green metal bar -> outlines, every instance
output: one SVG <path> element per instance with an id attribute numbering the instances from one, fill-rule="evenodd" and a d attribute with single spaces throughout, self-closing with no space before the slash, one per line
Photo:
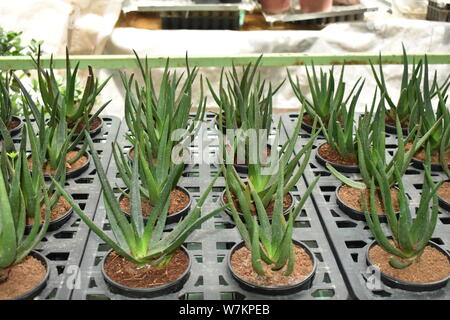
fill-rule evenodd
<path id="1" fill-rule="evenodd" d="M 375 54 L 342 54 L 338 55 L 318 54 L 282 53 L 278 54 L 264 54 L 262 61 L 262 66 L 289 66 L 310 65 L 313 61 L 315 65 L 338 65 L 344 63 L 348 65 L 368 65 L 370 60 L 377 65 L 379 61 L 379 55 Z M 85 68 L 89 65 L 95 68 L 116 69 L 136 68 L 136 63 L 134 55 L 88 55 L 84 56 L 71 56 L 72 63 L 80 62 L 80 68 Z M 189 57 L 189 65 L 201 67 L 222 67 L 231 66 L 233 63 L 238 66 L 247 64 L 256 60 L 260 54 L 247 54 L 245 55 L 217 56 L 196 56 Z M 28 69 L 35 69 L 35 65 L 30 57 L 11 57 L 0 57 L 0 69 L 6 70 L 11 69 L 17 70 Z M 428 54 L 428 60 L 430 64 L 450 64 L 450 54 L 438 53 Z M 396 54 L 394 55 L 382 55 L 382 64 L 402 64 L 402 54 Z M 156 68 L 165 66 L 167 57 L 148 57 L 150 67 Z M 170 67 L 184 67 L 186 64 L 186 57 L 171 57 L 169 62 Z M 59 69 L 65 68 L 65 57 L 54 57 L 53 62 L 54 68 Z M 423 58 L 423 54 L 408 54 L 410 61 Z M 42 62 L 44 67 L 49 67 L 50 57 L 42 57 Z"/>

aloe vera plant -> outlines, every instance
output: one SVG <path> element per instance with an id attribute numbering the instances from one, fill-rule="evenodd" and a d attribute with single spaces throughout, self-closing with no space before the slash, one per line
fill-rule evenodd
<path id="1" fill-rule="evenodd" d="M 389 161 L 386 159 L 385 134 L 384 128 L 385 124 L 385 108 L 384 99 L 380 99 L 379 106 L 377 110 L 373 121 L 370 121 L 371 113 L 367 113 L 360 119 L 356 135 L 358 155 L 358 164 L 363 182 L 357 182 L 345 176 L 339 172 L 327 162 L 326 166 L 334 176 L 344 183 L 351 187 L 362 190 L 367 188 L 371 185 L 373 178 L 377 176 L 383 172 L 387 177 L 390 186 L 393 186 L 395 182 L 395 168 L 397 168 L 402 177 L 409 166 L 413 156 L 424 144 L 438 126 L 438 122 L 433 126 L 421 137 L 417 134 L 419 125 L 415 126 L 406 138 L 403 137 L 400 121 L 398 117 L 396 119 L 396 124 L 398 147 L 391 159 Z M 411 147 L 406 153 L 405 146 L 407 142 L 411 142 Z"/>
<path id="2" fill-rule="evenodd" d="M 427 142 L 427 157 L 425 166 L 423 188 L 418 210 L 414 219 L 408 204 L 407 197 L 401 177 L 401 169 L 394 165 L 394 176 L 399 188 L 399 200 L 400 210 L 398 219 L 393 208 L 391 196 L 389 191 L 390 187 L 390 183 L 389 178 L 383 170 L 380 170 L 378 175 L 372 178 L 370 185 L 370 204 L 371 210 L 369 211 L 365 197 L 362 197 L 362 201 L 366 220 L 371 231 L 379 245 L 385 250 L 395 256 L 389 260 L 390 264 L 393 268 L 402 269 L 407 267 L 418 261 L 429 242 L 435 229 L 438 216 L 438 199 L 436 191 L 443 182 L 436 184 L 432 181 L 430 165 L 430 146 Z M 375 185 L 377 185 L 381 193 L 386 211 L 389 226 L 394 244 L 391 243 L 381 227 L 378 215 L 375 209 Z M 430 211 L 430 201 L 432 201 L 432 207 Z"/>
<path id="3" fill-rule="evenodd" d="M 439 91 L 448 89 L 450 82 L 450 75 L 440 87 L 437 82 L 437 73 L 435 73 L 434 80 L 431 89 L 429 87 L 425 88 L 425 83 L 428 87 L 428 64 L 426 56 L 424 62 L 421 59 L 417 64 L 413 60 L 411 74 L 409 77 L 409 67 L 408 58 L 405 47 L 403 45 L 403 71 L 399 97 L 396 104 L 390 94 L 385 81 L 382 63 L 380 53 L 379 70 L 379 75 L 371 62 L 371 68 L 376 82 L 389 107 L 385 114 L 392 124 L 396 122 L 396 117 L 398 117 L 403 128 L 407 127 L 411 130 L 420 120 L 419 110 L 425 101 L 436 96 Z M 421 90 L 422 79 L 424 84 L 423 90 Z M 426 94 L 425 90 L 429 91 Z"/>
<path id="4" fill-rule="evenodd" d="M 130 133 L 127 137 L 134 145 L 137 136 L 141 134 L 138 128 L 142 131 L 151 149 L 153 158 L 157 158 L 161 149 L 167 149 L 172 150 L 177 143 L 185 147 L 190 143 L 190 139 L 196 135 L 204 118 L 206 103 L 203 92 L 203 80 L 200 78 L 200 97 L 195 115 L 191 120 L 189 113 L 193 106 L 192 97 L 192 87 L 199 71 L 197 68 L 190 69 L 186 56 L 186 76 L 182 75 L 178 76 L 176 72 L 169 71 L 169 60 L 168 60 L 161 80 L 159 93 L 157 93 L 151 70 L 147 58 L 143 64 L 135 51 L 136 60 L 145 86 L 140 87 L 133 74 L 128 79 L 123 72 L 120 73 L 125 91 L 125 117 Z"/>
<path id="5" fill-rule="evenodd" d="M 39 88 L 45 112 L 51 115 L 54 121 L 61 121 L 63 117 L 67 123 L 68 128 L 76 127 L 78 124 L 82 124 L 89 128 L 90 123 L 104 110 L 111 100 L 107 101 L 94 112 L 97 97 L 109 81 L 110 77 L 101 83 L 95 77 L 91 66 L 88 67 L 88 75 L 84 89 L 80 92 L 77 76 L 80 62 L 77 63 L 72 71 L 68 50 L 66 47 L 66 66 L 65 85 L 62 86 L 55 74 L 53 68 L 53 60 L 51 57 L 49 70 L 43 70 L 41 63 L 39 50 L 37 61 L 35 61 L 37 67 Z"/>
<path id="6" fill-rule="evenodd" d="M 239 203 L 244 215 L 245 224 L 239 217 L 234 204 L 229 205 L 235 222 L 243 240 L 248 249 L 251 250 L 252 262 L 252 266 L 255 272 L 262 276 L 266 274 L 263 266 L 263 262 L 268 265 L 274 270 L 278 270 L 287 265 L 284 275 L 288 276 L 292 273 L 294 266 L 294 245 L 292 241 L 293 224 L 295 220 L 318 181 L 319 177 L 317 177 L 302 196 L 301 200 L 294 211 L 290 210 L 288 222 L 283 215 L 284 179 L 284 170 L 282 165 L 276 179 L 275 202 L 272 217 L 272 221 L 270 222 L 264 205 L 262 199 L 258 194 L 250 180 L 248 183 L 250 192 L 256 208 L 257 216 L 251 216 L 250 210 L 247 201 L 244 197 L 239 197 Z M 230 185 L 226 184 L 226 191 L 227 197 L 231 199 L 231 190 Z M 223 168 L 223 174 L 228 175 L 231 173 Z"/>
<path id="7" fill-rule="evenodd" d="M 87 140 L 90 148 L 93 152 L 93 158 L 102 187 L 106 212 L 115 240 L 106 234 L 101 227 L 96 226 L 74 201 L 68 193 L 64 191 L 63 187 L 54 180 L 57 187 L 83 221 L 104 241 L 114 249 L 122 257 L 138 265 L 145 265 L 162 266 L 170 262 L 171 255 L 179 248 L 192 231 L 212 216 L 222 211 L 225 207 L 219 208 L 205 215 L 201 215 L 201 209 L 218 175 L 213 180 L 198 201 L 194 209 L 169 233 L 164 236 L 164 229 L 169 203 L 170 184 L 167 184 L 162 192 L 161 201 L 157 203 L 151 213 L 145 226 L 141 206 L 141 198 L 139 190 L 138 174 L 139 170 L 139 149 L 135 150 L 137 153 L 133 160 L 133 166 L 132 181 L 130 193 L 131 207 L 131 218 L 130 222 L 124 216 L 96 152 L 91 138 L 87 135 Z M 172 174 L 170 179 L 174 179 L 176 174 Z M 183 168 L 179 166 L 179 171 Z"/>
<path id="8" fill-rule="evenodd" d="M 67 168 L 69 167 L 83 156 L 86 151 L 87 144 L 84 141 L 82 146 L 70 160 L 66 161 L 66 156 L 68 152 L 77 150 L 77 145 L 83 140 L 83 135 L 79 135 L 74 139 L 72 139 L 76 131 L 78 125 L 82 119 L 77 120 L 74 127 L 69 132 L 65 116 L 66 106 L 64 103 L 58 111 L 58 117 L 56 114 L 58 109 L 54 109 L 48 122 L 46 122 L 45 112 L 39 109 L 30 95 L 19 79 L 14 75 L 15 79 L 18 83 L 21 89 L 28 108 L 24 110 L 24 113 L 27 123 L 31 147 L 38 149 L 39 162 L 43 165 L 49 164 L 51 170 L 57 171 L 60 163 L 64 162 Z M 37 133 L 30 124 L 30 115 L 33 115 L 37 128 Z"/>
<path id="9" fill-rule="evenodd" d="M 12 152 L 8 152 L 3 145 L 0 160 L 1 164 L 0 175 L 0 283 L 7 281 L 10 269 L 9 268 L 26 258 L 32 249 L 36 246 L 46 233 L 50 217 L 50 209 L 48 194 L 42 172 L 38 172 L 32 186 L 25 186 L 22 175 L 27 164 L 23 149 L 20 153 Z M 32 228 L 28 235 L 25 235 L 25 230 L 27 213 L 32 213 L 34 218 L 34 223 Z M 40 227 L 41 217 L 41 206 L 42 202 L 46 204 L 44 223 Z M 35 192 L 32 196 L 24 191 L 27 187 L 34 188 Z"/>
<path id="10" fill-rule="evenodd" d="M 10 79 L 7 73 L 4 77 L 0 73 L 0 120 L 7 126 L 9 125 L 12 119 L 14 112 L 14 108 L 13 104 L 11 100 L 10 89 Z"/>
<path id="11" fill-rule="evenodd" d="M 244 182 L 237 173 L 233 165 L 228 164 L 227 158 L 231 155 L 224 152 L 223 157 L 225 165 L 223 170 L 227 172 L 225 176 L 226 181 L 234 195 L 239 199 L 244 199 L 250 207 L 255 208 L 255 205 L 251 199 L 252 187 L 257 192 L 264 206 L 275 200 L 278 177 L 280 168 L 283 167 L 283 195 L 286 195 L 300 179 L 309 161 L 313 144 L 319 132 L 315 132 L 307 143 L 294 155 L 294 150 L 301 127 L 301 121 L 298 121 L 291 139 L 287 140 L 283 145 L 279 151 L 274 147 L 271 153 L 267 164 L 261 157 L 261 146 L 257 147 L 258 152 L 254 160 L 249 162 L 248 169 L 248 183 Z M 280 120 L 274 145 L 278 147 L 278 143 L 281 130 L 281 122 Z M 223 137 L 220 137 L 221 150 L 226 150 Z"/>
<path id="12" fill-rule="evenodd" d="M 298 75 L 295 81 L 288 70 L 288 78 L 295 95 L 307 113 L 312 119 L 319 117 L 324 125 L 328 127 L 333 111 L 338 121 L 342 121 L 341 116 L 338 111 L 342 109 L 342 104 L 347 105 L 354 93 L 360 80 L 357 81 L 352 88 L 347 97 L 345 97 L 345 92 L 346 84 L 343 80 L 345 65 L 342 66 L 340 75 L 336 84 L 334 73 L 334 65 L 327 73 L 320 69 L 320 77 L 317 73 L 314 64 L 311 65 L 312 75 L 306 66 L 306 71 L 309 89 L 311 93 L 311 99 L 308 98 L 301 88 Z"/>

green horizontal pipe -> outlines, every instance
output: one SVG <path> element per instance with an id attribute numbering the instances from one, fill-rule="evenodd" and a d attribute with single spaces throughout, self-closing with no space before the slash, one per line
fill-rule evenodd
<path id="1" fill-rule="evenodd" d="M 344 63 L 350 65 L 367 65 L 371 61 L 376 64 L 380 61 L 378 54 L 342 54 L 338 55 L 314 54 L 284 53 L 279 54 L 264 54 L 262 61 L 262 66 L 289 66 L 310 65 L 313 61 L 315 65 L 339 65 Z M 134 55 L 86 55 L 84 56 L 71 56 L 71 60 L 73 64 L 80 62 L 80 68 L 87 68 L 88 64 L 94 68 L 117 69 L 136 68 L 136 63 Z M 260 56 L 257 54 L 247 54 L 245 55 L 217 56 L 207 56 L 203 57 L 195 56 L 189 57 L 189 65 L 201 67 L 222 67 L 234 65 L 245 65 L 256 60 Z M 30 57 L 11 57 L 0 57 L 0 69 L 6 70 L 11 69 L 17 70 L 30 69 L 35 69 L 35 65 Z M 428 55 L 428 60 L 430 64 L 450 64 L 450 54 L 433 53 Z M 402 64 L 402 54 L 396 54 L 394 55 L 382 55 L 382 64 Z M 166 63 L 166 57 L 148 57 L 150 67 L 164 67 Z M 172 57 L 169 62 L 170 67 L 184 67 L 186 64 L 185 57 Z M 59 69 L 65 68 L 65 57 L 54 57 L 53 62 L 54 68 Z M 423 58 L 423 54 L 412 54 L 408 56 L 410 61 Z M 50 57 L 42 57 L 42 62 L 44 67 L 49 67 Z"/>

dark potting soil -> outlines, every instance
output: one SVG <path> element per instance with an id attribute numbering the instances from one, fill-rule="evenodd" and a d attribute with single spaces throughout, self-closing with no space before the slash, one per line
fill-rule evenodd
<path id="1" fill-rule="evenodd" d="M 350 157 L 344 158 L 327 143 L 325 143 L 319 148 L 318 152 L 321 157 L 330 162 L 342 165 L 346 165 L 350 166 L 359 164 L 358 163 L 356 157 Z"/>
<path id="2" fill-rule="evenodd" d="M 57 202 L 53 208 L 52 208 L 50 217 L 50 221 L 53 221 L 61 217 L 69 211 L 71 207 L 68 201 L 62 196 L 60 196 Z M 45 219 L 45 214 L 46 206 L 44 202 L 41 207 L 41 223 L 44 223 Z M 27 217 L 27 225 L 31 225 L 35 222 L 33 217 Z"/>
<path id="3" fill-rule="evenodd" d="M 445 181 L 438 190 L 437 192 L 440 197 L 448 203 L 450 203 L 450 183 L 449 181 Z"/>
<path id="4" fill-rule="evenodd" d="M 426 159 L 426 153 L 424 149 L 420 149 L 413 157 L 418 160 L 424 162 Z M 434 152 L 436 153 L 431 153 L 431 160 L 432 164 L 440 164 L 440 153 L 438 152 Z M 447 151 L 445 155 L 445 162 L 448 164 L 446 165 L 450 164 L 450 151 Z M 412 143 L 410 142 L 405 145 L 405 150 L 408 151 L 412 148 Z"/>
<path id="5" fill-rule="evenodd" d="M 184 209 L 189 203 L 189 196 L 185 193 L 177 189 L 171 190 L 169 202 L 168 215 L 176 213 Z M 142 210 L 144 217 L 148 217 L 153 209 L 153 207 L 148 200 L 142 198 L 141 202 Z M 131 210 L 131 203 L 129 197 L 123 197 L 120 202 L 120 206 L 123 211 L 130 214 Z"/>
<path id="6" fill-rule="evenodd" d="M 69 164 L 69 161 L 77 156 L 78 152 L 79 151 L 69 151 L 66 156 L 66 168 L 67 172 L 73 171 L 79 168 L 84 166 L 87 162 L 89 158 L 85 155 L 82 156 L 76 161 L 72 164 Z M 49 162 L 46 162 L 43 169 L 43 173 L 46 174 L 55 174 L 56 170 L 51 169 L 50 164 Z M 28 157 L 28 167 L 31 171 L 32 169 L 32 157 Z"/>
<path id="7" fill-rule="evenodd" d="M 96 118 L 92 120 L 89 127 L 89 131 L 92 131 L 98 128 L 101 124 L 102 123 L 100 118 L 98 117 L 96 117 Z M 76 134 L 80 134 L 84 129 L 86 125 L 86 123 L 87 122 L 83 121 L 79 123 L 75 131 Z M 73 128 L 73 123 L 72 126 L 69 126 L 69 130 Z"/>
<path id="8" fill-rule="evenodd" d="M 176 250 L 169 263 L 163 267 L 154 267 L 149 264 L 144 266 L 139 266 L 127 260 L 119 255 L 114 251 L 109 254 L 106 258 L 105 265 L 104 265 L 106 274 L 114 281 L 125 286 L 136 288 L 150 288 L 163 285 L 176 280 L 185 272 L 189 265 L 189 258 L 182 250 Z"/>
<path id="9" fill-rule="evenodd" d="M 12 299 L 28 292 L 35 288 L 45 277 L 46 273 L 46 269 L 42 262 L 31 256 L 28 256 L 20 262 L 10 267 L 9 270 L 8 279 L 4 282 L 0 284 L 0 300 Z"/>
<path id="10" fill-rule="evenodd" d="M 251 283 L 262 286 L 275 287 L 293 285 L 304 279 L 310 274 L 313 269 L 313 261 L 306 251 L 302 247 L 295 245 L 294 250 L 295 259 L 293 272 L 289 276 L 285 276 L 284 273 L 287 267 L 286 265 L 282 268 L 276 271 L 271 269 L 271 266 L 262 261 L 263 268 L 266 274 L 265 276 L 258 275 L 253 269 L 251 251 L 246 248 L 245 246 L 235 251 L 231 258 L 231 267 L 236 274 L 243 279 Z"/>
<path id="11" fill-rule="evenodd" d="M 306 113 L 305 113 L 302 118 L 303 123 L 307 124 L 308 126 L 312 127 L 314 123 L 314 118 L 308 114 Z M 317 122 L 316 128 L 320 128 L 321 126 L 319 122 Z"/>
<path id="12" fill-rule="evenodd" d="M 403 269 L 398 269 L 394 268 L 389 264 L 389 260 L 395 256 L 387 252 L 377 244 L 372 247 L 369 252 L 369 256 L 373 264 L 378 266 L 381 271 L 399 280 L 418 283 L 429 283 L 438 281 L 444 279 L 450 275 L 450 263 L 447 257 L 436 249 L 430 246 L 427 246 L 424 251 L 418 262 L 416 262 L 409 266 Z M 397 258 L 398 261 L 405 262 L 405 259 Z M 394 241 L 390 240 L 393 245 Z"/>
<path id="13" fill-rule="evenodd" d="M 396 123 L 395 120 L 391 119 L 387 114 L 385 117 L 385 124 L 390 125 L 388 126 L 396 127 Z M 410 121 L 406 120 L 401 123 L 402 130 L 403 129 L 407 129 Z"/>
<path id="14" fill-rule="evenodd" d="M 283 210 L 285 210 L 289 208 L 292 204 L 293 200 L 292 196 L 290 194 L 286 194 L 283 199 Z M 275 200 L 269 203 L 269 205 L 265 208 L 268 216 L 272 216 L 275 204 Z M 242 210 L 239 204 L 239 200 L 233 195 L 232 194 L 233 200 L 233 202 L 235 207 L 238 212 L 242 213 Z M 252 215 L 256 216 L 257 212 L 253 205 L 250 210 Z M 228 201 L 226 194 L 224 196 L 224 201 L 227 205 Z"/>
<path id="15" fill-rule="evenodd" d="M 342 201 L 347 205 L 355 210 L 363 212 L 363 205 L 361 201 L 361 193 L 365 191 L 367 205 L 369 210 L 371 209 L 370 204 L 370 189 L 368 188 L 363 191 L 358 189 L 353 188 L 346 185 L 343 185 L 339 190 L 339 196 Z M 382 199 L 381 194 L 378 190 L 375 194 L 375 198 L 377 213 L 381 214 L 385 213 L 384 205 L 382 203 Z M 391 188 L 391 198 L 393 205 L 394 211 L 397 212 L 400 210 L 398 198 L 398 190 L 394 188 Z"/>
<path id="16" fill-rule="evenodd" d="M 20 121 L 16 120 L 15 121 L 14 119 L 10 121 L 7 126 L 7 130 L 10 131 L 14 129 L 20 125 Z"/>

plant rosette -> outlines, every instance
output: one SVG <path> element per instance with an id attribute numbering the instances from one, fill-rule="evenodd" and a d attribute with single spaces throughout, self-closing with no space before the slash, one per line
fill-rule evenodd
<path id="1" fill-rule="evenodd" d="M 356 189 L 348 186 L 342 183 L 336 190 L 336 201 L 340 209 L 345 213 L 351 218 L 355 220 L 362 221 L 366 221 L 360 197 L 362 190 Z M 387 222 L 387 217 L 385 213 L 381 211 L 383 209 L 377 208 L 378 210 L 379 218 L 381 222 Z M 397 199 L 398 189 L 397 187 L 391 187 L 391 196 L 393 199 Z M 396 205 L 394 201 L 394 207 L 396 216 L 400 215 L 399 214 L 399 207 L 398 200 Z M 367 203 L 369 203 L 369 196 L 370 188 L 365 189 L 366 195 Z M 377 195 L 377 205 L 382 206 L 381 196 Z M 353 205 L 348 202 L 351 201 Z M 344 194 L 345 190 L 347 192 Z"/>
<path id="2" fill-rule="evenodd" d="M 73 213 L 73 209 L 70 205 L 64 198 L 65 197 L 61 196 L 57 202 L 53 207 L 51 211 L 49 224 L 46 232 L 54 231 L 60 228 L 69 220 Z M 33 226 L 33 221 L 27 219 L 27 223 L 25 227 L 25 232 L 28 233 L 32 230 Z M 41 213 L 42 219 L 44 215 L 45 213 Z M 41 219 L 41 223 L 40 227 L 42 227 L 42 221 Z M 45 210 L 44 208 L 40 210 Z"/>
<path id="3" fill-rule="evenodd" d="M 240 286 L 246 290 L 261 294 L 276 295 L 283 295 L 292 294 L 310 288 L 316 273 L 317 265 L 317 261 L 314 255 L 308 247 L 299 241 L 293 240 L 295 253 L 295 263 L 293 273 L 289 276 L 284 276 L 283 273 L 285 267 L 276 271 L 271 270 L 267 264 L 267 271 L 271 275 L 268 277 L 260 276 L 252 269 L 251 252 L 245 246 L 243 241 L 234 245 L 228 256 L 228 269 L 232 277 L 237 281 Z M 309 263 L 297 263 L 305 259 L 309 259 Z"/>
<path id="4" fill-rule="evenodd" d="M 166 225 L 178 222 L 189 213 L 193 201 L 191 195 L 188 190 L 180 186 L 176 186 L 172 191 L 170 195 L 170 200 L 168 212 L 166 220 Z M 118 200 L 122 211 L 127 218 L 131 219 L 130 211 L 131 209 L 131 205 L 129 199 L 123 194 L 121 194 Z M 147 200 L 141 200 L 141 205 L 143 210 L 144 222 L 146 223 L 148 219 L 147 217 L 153 208 Z M 128 193 L 128 190 L 125 190 L 125 193 Z"/>
<path id="5" fill-rule="evenodd" d="M 350 173 L 358 173 L 360 172 L 356 158 L 354 159 L 347 159 L 343 158 L 340 154 L 331 148 L 329 144 L 325 142 L 316 148 L 315 157 L 319 164 L 325 167 L 327 162 L 337 170 L 341 172 Z"/>
<path id="6" fill-rule="evenodd" d="M 169 263 L 165 267 L 138 266 L 124 259 L 111 250 L 105 256 L 101 265 L 102 276 L 112 292 L 122 294 L 130 297 L 141 298 L 150 298 L 169 294 L 181 290 L 189 277 L 192 263 L 192 259 L 188 251 L 182 245 L 173 255 Z"/>
<path id="7" fill-rule="evenodd" d="M 445 210 L 450 211 L 450 180 L 446 180 L 442 185 L 437 191 L 439 202 L 440 206 L 445 209 Z"/>
<path id="8" fill-rule="evenodd" d="M 0 284 L 0 300 L 6 299 L 15 300 L 30 300 L 37 296 L 47 285 L 50 275 L 50 265 L 46 257 L 37 251 L 31 250 L 27 258 L 26 258 L 17 264 L 12 266 L 10 269 L 9 279 L 5 282 Z"/>
<path id="9" fill-rule="evenodd" d="M 91 162 L 91 158 L 90 153 L 86 151 L 81 158 L 74 163 L 71 168 L 66 168 L 66 179 L 74 178 L 79 176 L 89 168 Z M 54 175 L 56 170 L 52 170 L 47 163 L 44 167 L 44 177 L 49 178 Z M 72 159 L 77 153 L 80 149 L 76 149 L 67 152 L 66 160 Z M 30 154 L 27 158 L 28 160 L 28 166 L 31 171 L 32 168 L 32 158 Z"/>
<path id="10" fill-rule="evenodd" d="M 283 203 L 283 216 L 287 219 L 289 216 L 290 211 L 294 210 L 295 204 L 295 199 L 290 191 L 284 196 Z M 226 190 L 224 190 L 220 197 L 220 205 L 222 206 L 228 204 L 228 199 L 226 199 Z M 272 212 L 274 205 L 273 200 L 266 209 L 269 220 L 273 219 L 272 218 Z M 236 198 L 234 204 L 240 217 L 244 222 L 244 216 L 242 212 L 240 212 L 240 208 L 239 203 Z M 232 218 L 232 212 L 228 207 L 224 209 L 224 212 Z M 251 214 L 258 217 L 256 212 L 252 210 Z"/>
<path id="11" fill-rule="evenodd" d="M 403 269 L 396 269 L 390 266 L 389 260 L 393 255 L 385 251 L 379 246 L 375 240 L 371 244 L 367 246 L 366 255 L 366 264 L 379 270 L 380 279 L 386 285 L 390 287 L 414 292 L 433 291 L 446 287 L 450 277 L 450 255 L 445 249 L 431 240 L 426 247 L 419 261 Z"/>

